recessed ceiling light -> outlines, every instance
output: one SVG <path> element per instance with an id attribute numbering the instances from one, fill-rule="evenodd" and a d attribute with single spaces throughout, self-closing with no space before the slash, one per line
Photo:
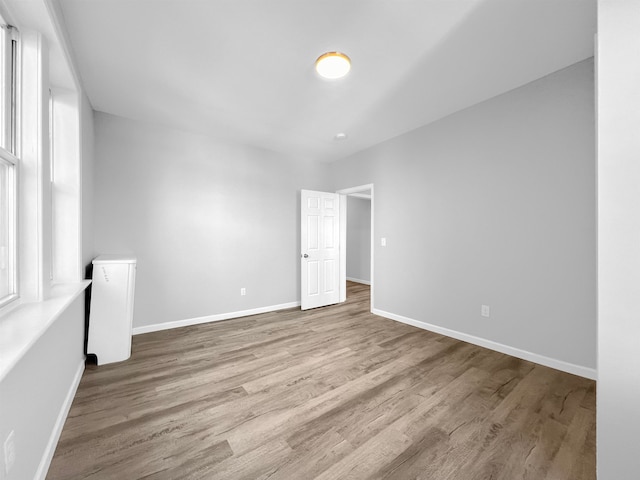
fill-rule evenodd
<path id="1" fill-rule="evenodd" d="M 334 137 L 334 140 L 339 141 L 345 140 L 349 137 L 348 136 L 346 133 L 342 132 L 341 133 L 337 133 Z"/>
<path id="2" fill-rule="evenodd" d="M 323 77 L 329 79 L 336 79 L 344 76 L 350 71 L 351 62 L 348 56 L 339 52 L 327 52 L 316 59 L 316 71 Z"/>

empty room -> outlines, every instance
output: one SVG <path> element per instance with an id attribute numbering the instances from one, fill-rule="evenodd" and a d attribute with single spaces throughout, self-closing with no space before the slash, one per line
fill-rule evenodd
<path id="1" fill-rule="evenodd" d="M 228 479 L 637 480 L 640 469 L 640 217 L 640 2 L 631 0 L 0 0 L 0 480 L 57 479 Z"/>

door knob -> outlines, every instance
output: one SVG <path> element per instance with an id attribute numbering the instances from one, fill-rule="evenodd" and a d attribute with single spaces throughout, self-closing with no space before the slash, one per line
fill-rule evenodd
<path id="1" fill-rule="evenodd" d="M 303 256 L 303 258 L 308 258 L 309 257 L 308 254 L 305 253 Z"/>

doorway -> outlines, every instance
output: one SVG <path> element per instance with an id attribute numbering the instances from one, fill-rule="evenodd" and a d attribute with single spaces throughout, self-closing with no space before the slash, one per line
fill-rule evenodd
<path id="1" fill-rule="evenodd" d="M 373 235 L 374 229 L 374 184 L 367 184 L 336 191 L 340 196 L 340 244 L 341 248 L 340 263 L 340 301 L 345 301 L 347 297 L 347 281 L 355 282 L 361 284 L 370 286 L 371 293 L 370 310 L 374 309 L 374 239 Z"/>

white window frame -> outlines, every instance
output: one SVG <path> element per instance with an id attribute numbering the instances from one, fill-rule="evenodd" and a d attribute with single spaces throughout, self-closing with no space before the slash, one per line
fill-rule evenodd
<path id="1" fill-rule="evenodd" d="M 0 47 L 3 53 L 0 68 L 0 110 L 1 119 L 0 138 L 0 163 L 8 168 L 7 195 L 7 224 L 8 232 L 7 253 L 0 251 L 0 255 L 6 255 L 5 259 L 9 273 L 8 283 L 10 288 L 8 294 L 0 298 L 0 309 L 4 307 L 18 298 L 17 223 L 18 184 L 17 180 L 19 164 L 18 149 L 18 123 L 19 73 L 19 50 L 17 29 L 5 24 L 0 16 L 1 27 L 0 36 Z"/>
<path id="2" fill-rule="evenodd" d="M 17 269 L 16 228 L 17 224 L 16 219 L 17 189 L 16 174 L 18 159 L 11 153 L 0 147 L 0 163 L 8 167 L 8 194 L 7 217 L 8 237 L 7 252 L 0 252 L 1 255 L 6 255 L 7 268 L 9 272 L 8 282 L 9 286 L 9 290 L 8 294 L 0 299 L 0 309 L 18 298 L 17 279 Z"/>

